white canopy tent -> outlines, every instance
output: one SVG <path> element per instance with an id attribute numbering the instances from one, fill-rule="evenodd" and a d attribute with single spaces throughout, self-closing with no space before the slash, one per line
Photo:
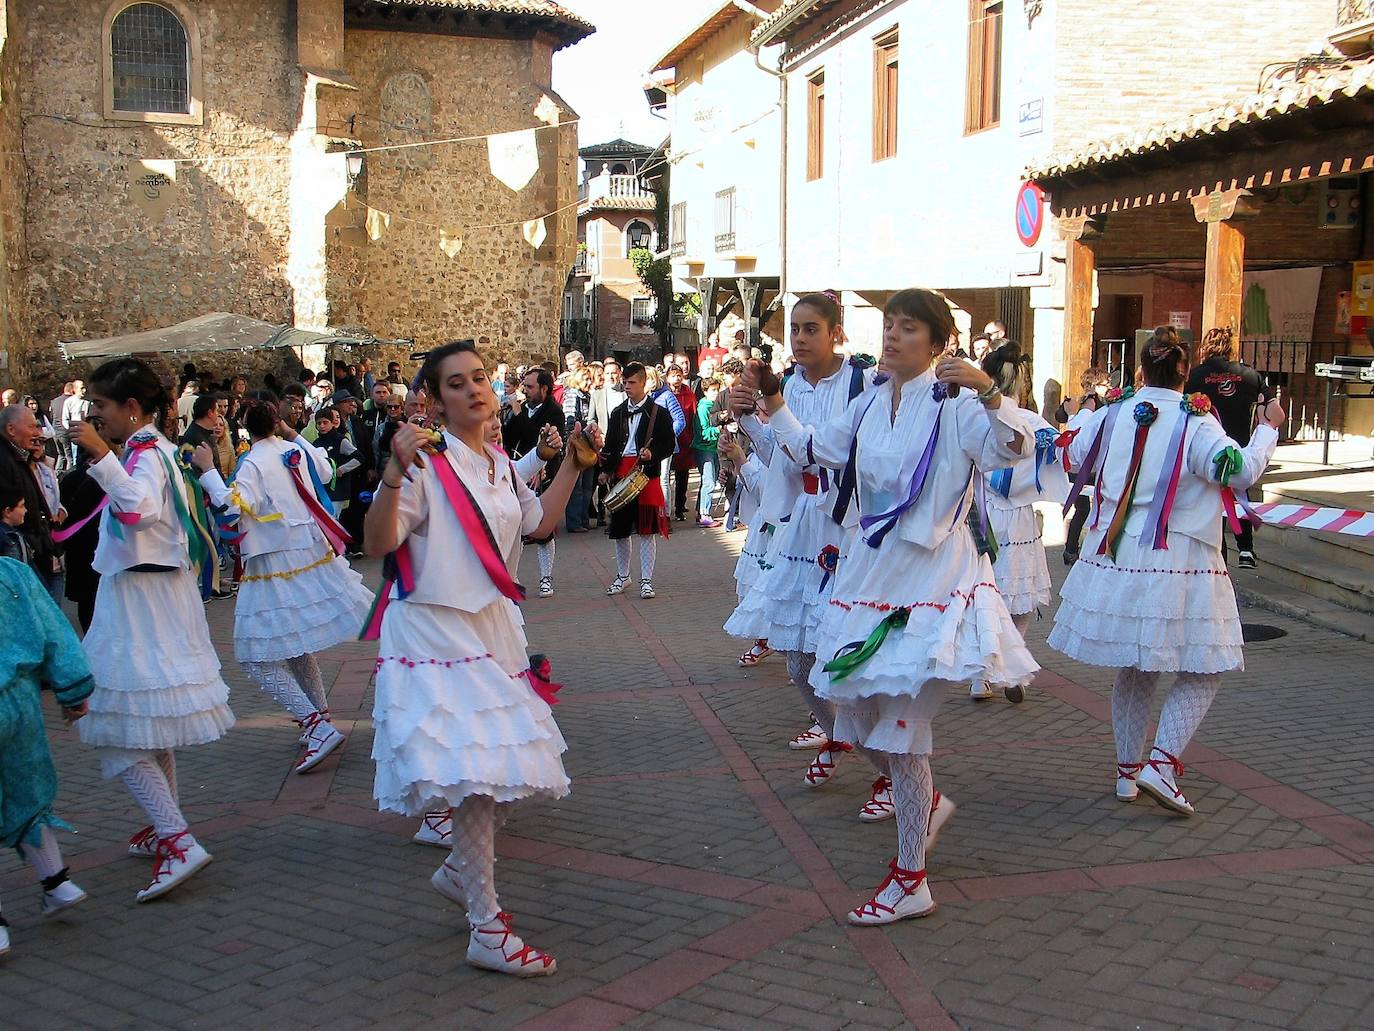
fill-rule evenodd
<path id="1" fill-rule="evenodd" d="M 95 359 L 143 353 L 190 353 L 240 350 L 244 351 L 284 347 L 299 348 L 314 345 L 360 346 L 380 342 L 375 337 L 330 331 L 316 331 L 276 325 L 249 317 L 230 313 L 213 312 L 168 327 L 119 336 L 80 341 L 58 343 L 66 359 Z"/>

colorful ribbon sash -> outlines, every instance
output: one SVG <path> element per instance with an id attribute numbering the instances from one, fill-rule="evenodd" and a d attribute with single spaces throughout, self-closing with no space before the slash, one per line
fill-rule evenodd
<path id="1" fill-rule="evenodd" d="M 865 516 L 860 519 L 861 531 L 867 531 L 876 526 L 877 530 L 863 539 L 871 548 L 877 548 L 905 513 L 919 500 L 930 473 L 939 438 L 944 405 L 948 397 L 948 391 L 944 384 L 936 382 L 932 389 L 932 395 L 937 404 L 931 430 L 909 482 L 905 498 L 894 507 L 885 512 Z"/>
<path id="2" fill-rule="evenodd" d="M 282 454 L 282 461 L 289 473 L 298 495 L 305 504 L 337 556 L 345 554 L 347 544 L 353 539 L 334 517 L 331 506 L 320 499 L 324 488 L 320 482 L 312 461 L 305 461 L 315 487 L 314 491 L 307 488 L 300 467 L 305 456 L 299 448 L 293 447 Z"/>
<path id="3" fill-rule="evenodd" d="M 143 453 L 156 446 L 157 437 L 140 433 L 126 442 L 125 453 L 120 464 L 130 476 Z M 63 542 L 77 533 L 93 519 L 110 506 L 110 499 L 107 494 L 90 513 L 78 521 L 52 533 L 53 540 L 58 543 Z M 111 514 L 116 519 L 111 524 L 111 530 L 117 538 L 123 540 L 124 536 L 120 525 L 136 525 L 141 517 L 136 513 L 125 513 L 111 508 Z"/>
<path id="4" fill-rule="evenodd" d="M 558 705 L 557 693 L 562 689 L 563 684 L 551 682 L 551 663 L 544 654 L 532 654 L 529 658 L 529 666 L 524 674 L 533 691 L 549 706 Z"/>
<path id="5" fill-rule="evenodd" d="M 823 666 L 823 671 L 830 675 L 832 682 L 839 683 L 851 675 L 856 669 L 875 655 L 892 630 L 905 628 L 913 611 L 909 608 L 897 608 L 883 618 L 864 641 L 852 642 L 839 649 L 833 658 Z"/>
<path id="6" fill-rule="evenodd" d="M 1125 391 L 1116 388 L 1107 395 L 1108 413 L 1099 425 L 1098 431 L 1077 473 L 1063 507 L 1063 512 L 1066 517 L 1089 481 L 1095 479 L 1098 490 L 1094 500 L 1094 512 L 1093 525 L 1095 529 L 1101 506 L 1100 476 L 1116 420 L 1121 410 L 1120 402 L 1133 397 L 1134 390 Z M 1065 451 L 1066 469 L 1068 461 L 1067 445 Z M 1077 435 L 1078 430 L 1074 430 L 1072 434 Z"/>
<path id="7" fill-rule="evenodd" d="M 502 558 L 493 532 L 475 499 L 456 473 L 443 448 L 439 448 L 433 458 L 431 465 L 467 539 L 492 583 L 502 595 L 519 604 L 525 600 L 525 589 L 512 578 Z M 392 588 L 399 583 L 398 595 L 403 598 L 414 589 L 413 566 L 407 542 L 403 542 L 384 565 L 384 578 L 381 589 L 360 635 L 360 640 L 377 640 L 380 634 L 382 618 L 389 601 Z"/>
<path id="8" fill-rule="evenodd" d="M 1097 554 L 1109 556 L 1114 560 L 1130 513 L 1138 483 L 1146 442 L 1150 428 L 1158 418 L 1159 412 L 1157 407 L 1148 401 L 1142 401 L 1136 405 L 1133 411 L 1133 418 L 1136 424 L 1131 457 L 1126 476 L 1126 480 L 1111 521 L 1100 543 Z"/>
<path id="9" fill-rule="evenodd" d="M 818 556 L 817 561 L 824 574 L 820 586 L 821 591 L 825 590 L 838 567 L 840 556 L 840 550 L 834 545 L 826 545 Z"/>

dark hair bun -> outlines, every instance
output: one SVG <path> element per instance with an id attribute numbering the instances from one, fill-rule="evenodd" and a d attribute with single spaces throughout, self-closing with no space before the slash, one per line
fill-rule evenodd
<path id="1" fill-rule="evenodd" d="M 253 439 L 261 439 L 271 435 L 275 432 L 279 420 L 278 397 L 270 390 L 255 390 L 246 395 L 240 415 L 241 422 Z"/>
<path id="2" fill-rule="evenodd" d="M 1015 397 L 1017 392 L 1017 385 L 1023 369 L 1028 376 L 1031 362 L 1030 356 L 1024 353 L 1019 342 L 1008 339 L 1000 342 L 998 346 L 987 353 L 981 363 L 984 372 L 991 377 L 1003 394 Z"/>

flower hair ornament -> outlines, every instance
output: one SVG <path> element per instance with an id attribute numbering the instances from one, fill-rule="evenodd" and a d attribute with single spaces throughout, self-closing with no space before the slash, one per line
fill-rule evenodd
<path id="1" fill-rule="evenodd" d="M 1134 386 L 1130 385 L 1123 386 L 1125 387 L 1118 386 L 1110 388 L 1106 394 L 1104 400 L 1107 405 L 1111 405 L 1131 399 L 1135 394 Z"/>
<path id="2" fill-rule="evenodd" d="M 1184 396 L 1180 401 L 1180 408 L 1189 415 L 1203 416 L 1212 414 L 1214 409 L 1210 397 L 1204 393 L 1196 392 Z"/>

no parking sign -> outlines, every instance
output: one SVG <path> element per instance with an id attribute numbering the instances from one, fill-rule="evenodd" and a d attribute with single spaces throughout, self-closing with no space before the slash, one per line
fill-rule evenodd
<path id="1" fill-rule="evenodd" d="M 1015 224 L 1018 237 L 1025 246 L 1032 247 L 1037 243 L 1044 225 L 1044 193 L 1036 183 L 1027 181 L 1022 184 L 1017 193 L 1015 212 Z"/>

